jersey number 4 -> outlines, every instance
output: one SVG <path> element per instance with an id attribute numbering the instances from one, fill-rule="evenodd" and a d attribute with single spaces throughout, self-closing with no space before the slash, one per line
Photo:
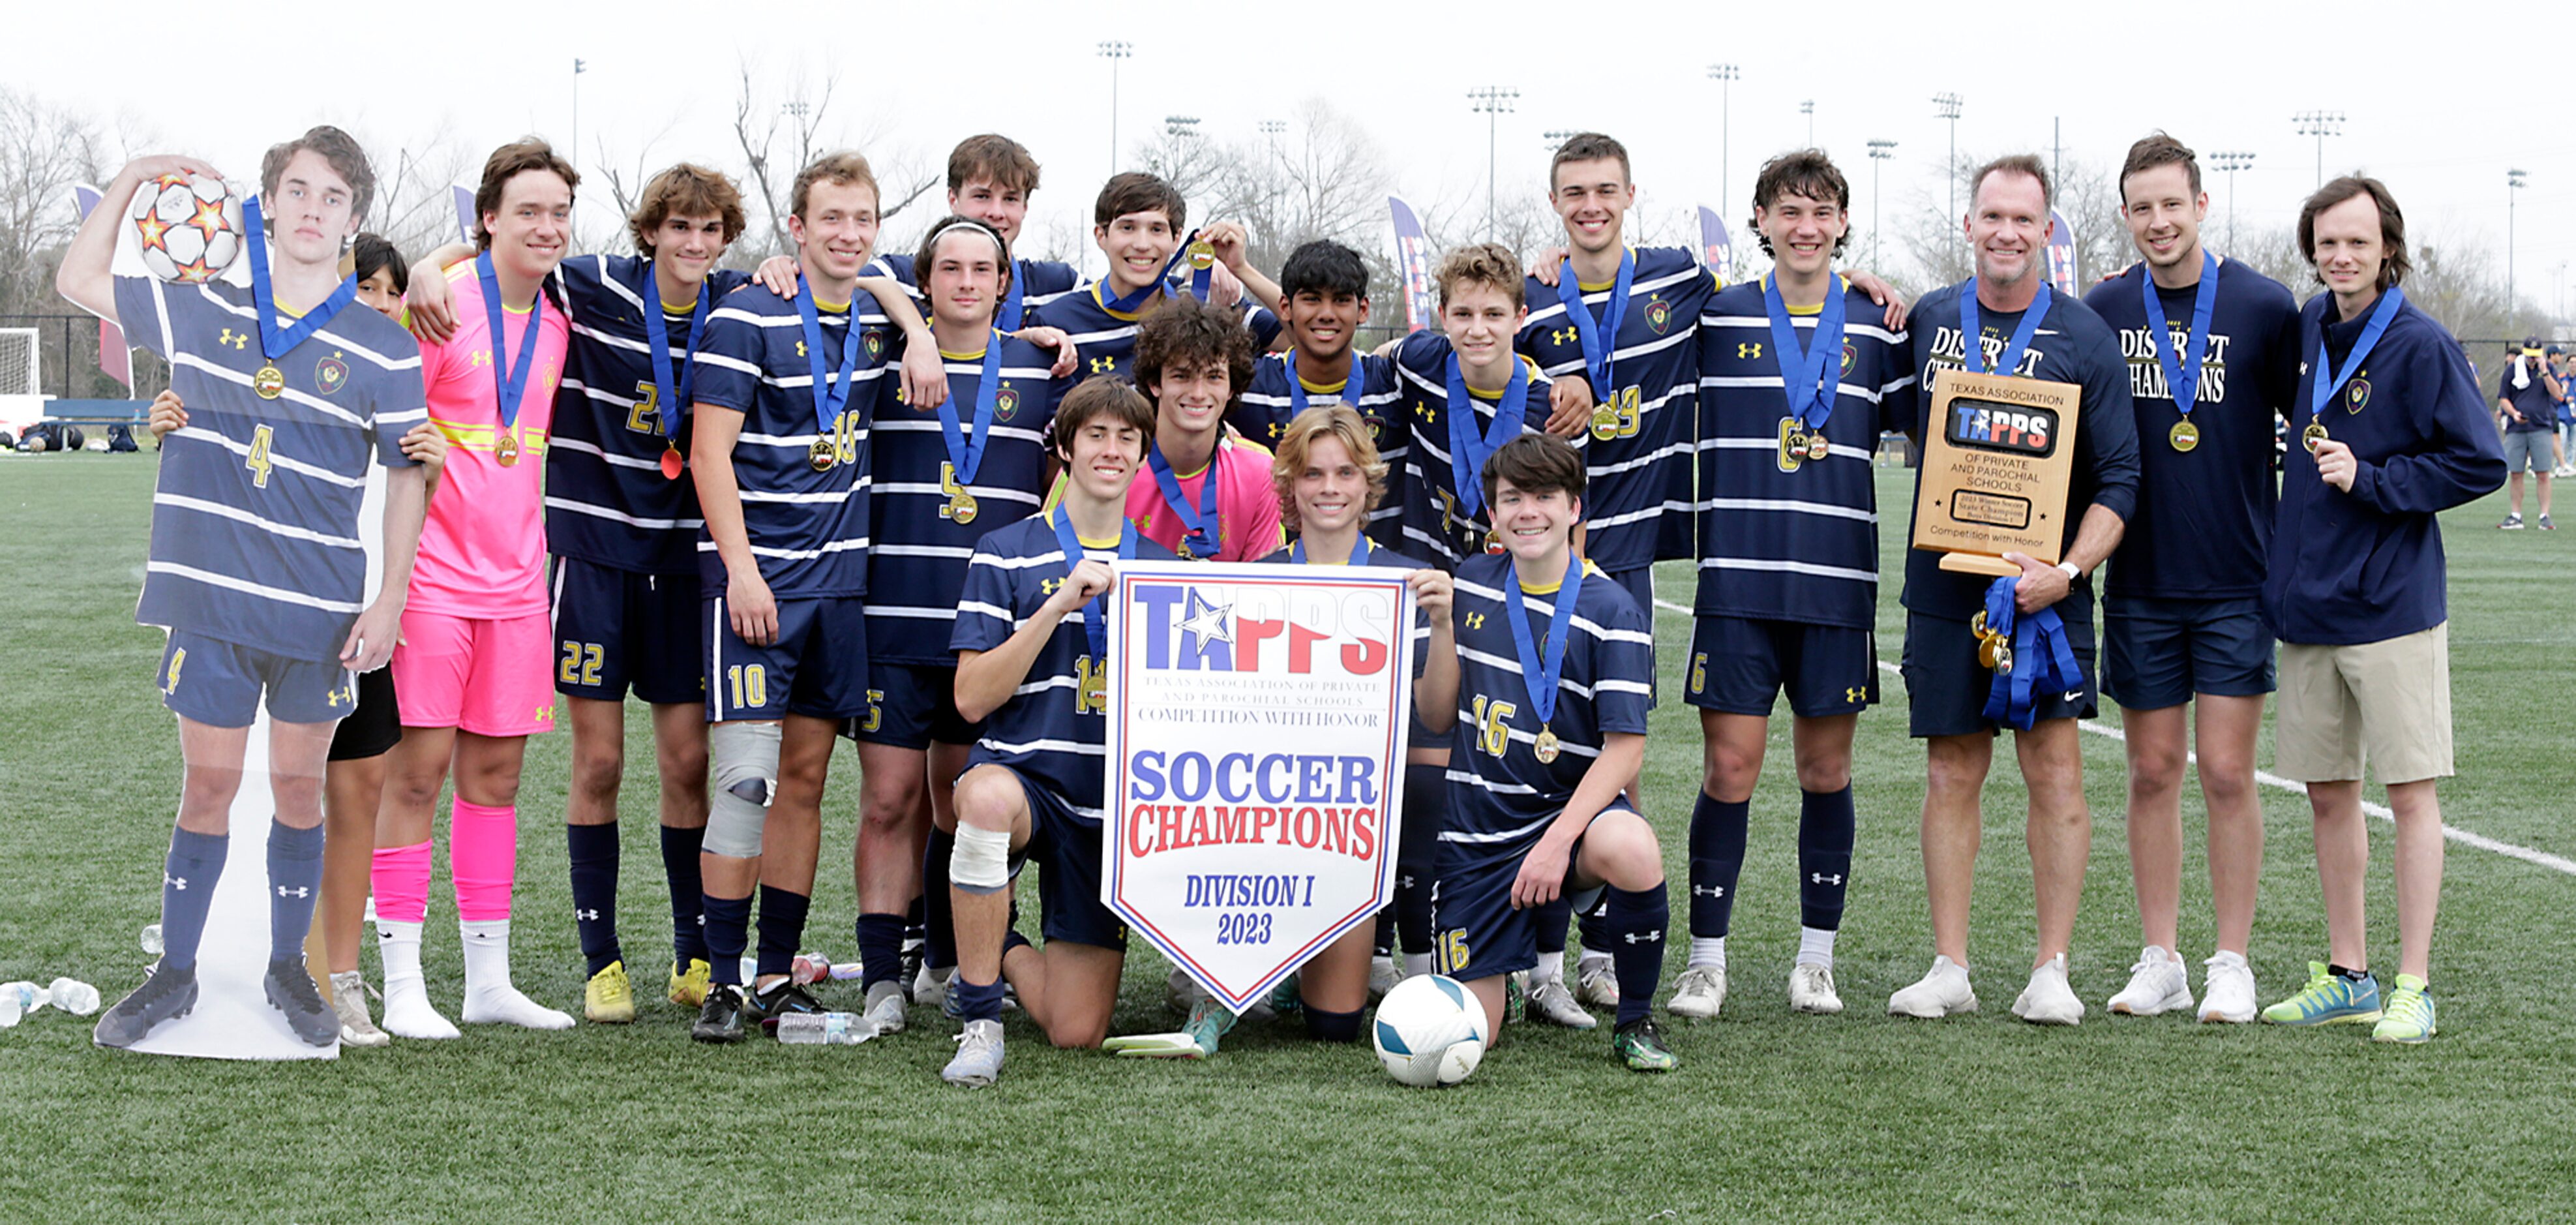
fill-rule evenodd
<path id="1" fill-rule="evenodd" d="M 249 450 L 245 460 L 245 468 L 254 474 L 253 483 L 256 488 L 265 489 L 268 485 L 273 465 L 272 451 L 273 431 L 269 424 L 261 424 L 255 428 Z"/>

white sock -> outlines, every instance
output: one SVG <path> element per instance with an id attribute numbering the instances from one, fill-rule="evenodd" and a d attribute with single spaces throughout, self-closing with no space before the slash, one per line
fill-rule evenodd
<path id="1" fill-rule="evenodd" d="M 1686 966 L 1691 967 L 1709 966 L 1724 972 L 1727 964 L 1726 949 L 1726 937 L 1705 938 L 1694 936 L 1689 941 L 1690 946 Z"/>
<path id="2" fill-rule="evenodd" d="M 1598 965 L 1608 965 L 1612 960 L 1612 954 L 1605 950 L 1594 950 L 1584 947 L 1578 938 L 1573 942 L 1571 950 L 1579 973 L 1589 972 Z"/>
<path id="3" fill-rule="evenodd" d="M 1834 948 L 1838 930 L 1820 929 L 1801 925 L 1800 946 L 1796 961 L 1803 965 L 1818 965 L 1829 969 L 1833 966 Z"/>
<path id="4" fill-rule="evenodd" d="M 1530 986 L 1533 990 L 1538 986 L 1550 983 L 1562 984 L 1564 974 L 1564 965 L 1562 955 L 1549 955 L 1543 951 L 1538 954 L 1536 963 L 1531 970 Z"/>
<path id="5" fill-rule="evenodd" d="M 1373 955 L 1371 959 L 1371 972 L 1373 977 L 1382 968 L 1390 972 L 1395 969 L 1395 962 L 1392 955 Z"/>
<path id="6" fill-rule="evenodd" d="M 1404 973 L 1408 978 L 1432 973 L 1433 956 L 1428 953 L 1405 953 L 1402 958 Z"/>
<path id="7" fill-rule="evenodd" d="M 436 1011 L 428 999 L 420 959 L 422 923 L 377 921 L 385 1009 L 379 1027 L 399 1037 L 419 1039 L 452 1039 L 461 1036 L 455 1026 Z"/>
<path id="8" fill-rule="evenodd" d="M 506 1023 L 534 1029 L 568 1029 L 573 1019 L 566 1013 L 538 1005 L 516 989 L 510 982 L 508 919 L 481 921 L 460 921 L 466 985 L 462 1019 L 469 1023 Z"/>

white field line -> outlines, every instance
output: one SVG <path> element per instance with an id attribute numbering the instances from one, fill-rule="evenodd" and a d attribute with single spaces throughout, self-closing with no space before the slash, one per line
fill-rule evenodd
<path id="1" fill-rule="evenodd" d="M 2445 824 L 2441 830 L 2447 840 L 2466 846 L 2510 857 L 2569 875 L 2576 875 L 2576 861 L 2543 851 L 2498 840 Z M 2263 785 L 2305 797 L 2304 785 L 2266 771 L 2256 770 L 2255 778 Z M 2082 731 L 2125 743 L 2123 730 L 2095 720 L 2083 720 L 2078 722 Z M 2393 823 L 2394 813 L 2385 805 L 2365 799 L 2360 806 L 2367 815 Z M 1658 598 L 1655 602 L 1658 608 L 1688 616 L 1692 613 L 1689 607 Z M 1900 667 L 1882 660 L 1877 666 L 1902 684 Z M 2187 752 L 2187 762 L 2197 765 L 2196 753 Z"/>

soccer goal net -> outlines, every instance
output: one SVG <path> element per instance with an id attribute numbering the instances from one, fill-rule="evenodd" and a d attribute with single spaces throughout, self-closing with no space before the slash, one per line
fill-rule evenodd
<path id="1" fill-rule="evenodd" d="M 31 328 L 0 328 L 0 396 L 32 396 L 40 394 L 38 331 Z"/>

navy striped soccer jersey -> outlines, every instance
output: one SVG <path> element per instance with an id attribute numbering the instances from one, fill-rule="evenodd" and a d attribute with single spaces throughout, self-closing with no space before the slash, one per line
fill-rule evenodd
<path id="1" fill-rule="evenodd" d="M 1055 627 L 1012 697 L 985 720 L 983 734 L 970 751 L 968 765 L 1001 764 L 1039 782 L 1063 800 L 1081 822 L 1096 827 L 1103 817 L 1107 660 L 1092 658 L 1083 624 L 1087 611 L 1077 608 Z M 1049 515 L 1035 515 L 985 535 L 975 546 L 957 608 L 951 646 L 954 651 L 987 651 L 1000 647 L 1049 600 L 1071 572 Z M 1118 540 L 1083 540 L 1085 556 L 1115 562 Z M 1150 539 L 1137 540 L 1137 560 L 1177 560 L 1174 554 Z"/>
<path id="2" fill-rule="evenodd" d="M 1096 279 L 1029 312 L 1028 324 L 1054 327 L 1066 332 L 1077 348 L 1081 363 L 1075 374 L 1080 377 L 1108 374 L 1131 379 L 1137 326 L 1145 312 L 1120 312 L 1103 303 L 1104 283 Z M 1255 353 L 1267 350 L 1277 337 L 1282 326 L 1276 314 L 1245 297 L 1238 305 L 1243 322 L 1251 332 Z"/>
<path id="3" fill-rule="evenodd" d="M 2191 420 L 2198 435 L 2190 452 L 2175 450 L 2170 432 L 2182 420 L 2150 331 L 2140 284 L 2149 278 L 2141 268 L 2099 283 L 2083 299 L 2116 333 L 2127 370 L 2139 441 L 2140 479 L 2138 506 L 2109 565 L 2106 597 L 2244 598 L 2260 594 L 2279 489 L 2274 469 L 2276 420 L 2291 413 L 2299 376 L 2298 305 L 2289 289 L 2239 261 L 2222 260 L 2219 270 L 2211 327 Z M 2162 351 L 2179 368 L 2193 314 L 2196 288 L 2156 291 L 2175 343 Z"/>
<path id="4" fill-rule="evenodd" d="M 1699 528 L 1695 614 L 1792 621 L 1867 630 L 1875 627 L 1879 540 L 1873 464 L 1880 433 L 1912 426 L 1914 377 L 1904 332 L 1889 333 L 1866 293 L 1842 284 L 1846 313 L 1838 364 L 1838 393 L 1824 426 L 1829 452 L 1823 460 L 1788 455 L 1790 416 L 1782 371 L 1798 358 L 1778 351 L 1766 304 L 1765 278 L 1717 291 L 1699 319 Z M 1790 311 L 1800 346 L 1812 346 L 1821 306 Z"/>
<path id="5" fill-rule="evenodd" d="M 1402 546 L 1445 571 L 1454 571 L 1462 559 L 1486 552 L 1491 520 L 1475 473 L 1457 474 L 1453 466 L 1446 369 L 1453 350 L 1449 339 L 1441 332 L 1427 330 L 1407 335 L 1394 354 L 1402 395 L 1400 403 L 1409 428 L 1402 483 L 1390 482 L 1392 492 L 1400 492 Z M 1547 419 L 1551 381 L 1524 358 L 1531 371 L 1522 404 L 1523 432 L 1541 432 Z M 1471 388 L 1472 427 L 1480 432 L 1491 430 L 1503 391 L 1486 396 Z M 1468 486 L 1475 486 L 1476 510 L 1470 511 L 1465 500 Z"/>
<path id="6" fill-rule="evenodd" d="M 1511 557 L 1489 554 L 1465 560 L 1455 576 L 1456 641 L 1461 666 L 1458 720 L 1448 772 L 1452 803 L 1441 839 L 1467 868 L 1525 852 L 1560 814 L 1611 734 L 1645 734 L 1651 693 L 1653 637 L 1646 613 L 1594 564 L 1586 563 L 1563 659 L 1555 710 L 1544 728 L 1555 736 L 1558 752 L 1553 762 L 1540 762 L 1536 754 L 1537 721 L 1512 632 L 1503 584 L 1518 582 Z M 1553 626 L 1557 585 L 1522 589 L 1533 643 L 1542 651 Z"/>
<path id="7" fill-rule="evenodd" d="M 1291 372 L 1297 357 L 1295 350 L 1265 355 L 1255 363 L 1251 385 L 1227 411 L 1226 421 L 1245 437 L 1275 450 L 1299 411 L 1297 390 L 1304 391 L 1306 408 L 1348 403 L 1370 427 L 1371 439 L 1387 469 L 1385 495 L 1370 516 L 1367 533 L 1376 542 L 1391 548 L 1402 547 L 1403 483 L 1410 435 L 1399 402 L 1403 395 L 1402 381 L 1393 361 L 1352 350 L 1351 358 L 1359 370 L 1360 386 L 1353 400 L 1349 377 L 1324 383 Z"/>
<path id="8" fill-rule="evenodd" d="M 184 402 L 190 423 L 164 440 L 154 499 L 149 559 L 136 615 L 139 623 L 196 633 L 292 658 L 319 661 L 336 658 L 368 596 L 360 510 L 369 462 L 408 468 L 398 439 L 428 418 L 417 346 L 407 331 L 373 310 L 354 302 L 274 362 L 264 356 L 251 290 L 221 281 L 197 285 L 168 284 L 147 276 L 117 275 L 114 290 L 118 319 L 131 341 L 170 360 L 172 388 Z M 284 388 L 273 400 L 254 392 L 254 376 L 273 365 Z"/>
<path id="9" fill-rule="evenodd" d="M 566 305 L 570 328 L 565 374 L 559 387 L 549 441 L 544 499 L 548 552 L 619 570 L 660 574 L 696 574 L 695 540 L 702 525 L 693 481 L 684 470 L 675 480 L 662 472 L 667 410 L 685 416 L 685 406 L 663 406 L 659 399 L 643 313 L 650 303 L 663 312 L 674 387 L 688 366 L 689 321 L 696 304 L 659 303 L 650 261 L 632 256 L 588 255 L 563 260 L 552 275 Z M 708 275 L 709 310 L 750 278 L 741 272 L 715 271 Z M 691 445 L 684 420 L 673 439 L 684 457 Z"/>
<path id="10" fill-rule="evenodd" d="M 1054 351 L 1015 339 L 1004 339 L 990 437 L 971 482 L 956 478 L 940 413 L 897 401 L 880 408 L 872 437 L 869 644 L 874 660 L 952 666 L 956 656 L 947 641 L 974 545 L 984 535 L 1024 519 L 1038 510 L 1047 473 L 1048 435 L 1055 404 L 1072 383 L 1048 379 Z M 944 355 L 950 398 L 962 434 L 971 440 L 980 392 L 983 353 Z"/>
<path id="11" fill-rule="evenodd" d="M 1593 387 L 1593 422 L 1576 441 L 1585 448 L 1588 484 L 1584 500 L 1587 555 L 1612 574 L 1693 554 L 1691 511 L 1694 505 L 1692 457 L 1698 375 L 1692 333 L 1717 280 L 1696 250 L 1685 248 L 1631 248 L 1634 260 L 1630 295 L 1613 346 L 1610 388 Z M 1528 315 L 1518 343 L 1553 378 L 1587 373 L 1580 337 L 1555 288 L 1527 279 Z M 1606 312 L 1613 285 L 1579 285 L 1582 300 L 1597 321 Z"/>
<path id="12" fill-rule="evenodd" d="M 1074 290 L 1080 282 L 1079 272 L 1071 265 L 1059 261 L 1014 260 L 1015 279 L 1022 297 L 1024 312 L 1031 311 Z M 891 277 L 905 286 L 926 319 L 930 312 L 916 276 L 915 256 L 906 253 L 879 255 L 864 269 L 862 275 Z M 1035 320 L 1024 317 L 1023 326 L 1033 324 Z"/>
<path id="13" fill-rule="evenodd" d="M 754 283 L 725 297 L 710 317 L 694 381 L 694 403 L 746 415 L 732 458 L 750 548 L 773 595 L 781 599 L 865 595 L 870 531 L 869 439 L 872 422 L 892 401 L 899 382 L 893 371 L 903 340 L 865 294 L 854 324 L 849 307 L 818 309 L 826 385 L 836 385 L 848 328 L 862 329 L 848 398 L 827 428 L 818 418 L 807 346 L 797 305 Z M 726 566 L 703 526 L 696 544 L 702 581 L 711 596 L 726 590 Z M 833 465 L 819 472 L 810 463 L 813 444 L 828 437 L 838 448 Z"/>

